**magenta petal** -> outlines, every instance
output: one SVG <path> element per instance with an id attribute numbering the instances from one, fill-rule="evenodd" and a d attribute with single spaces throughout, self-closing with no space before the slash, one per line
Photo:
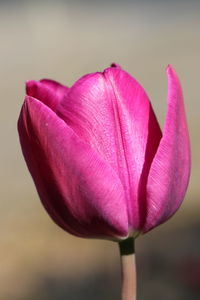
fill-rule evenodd
<path id="1" fill-rule="evenodd" d="M 85 76 L 80 79 L 70 88 L 68 93 L 59 106 L 57 112 L 61 117 L 77 134 L 82 139 L 96 149 L 104 160 L 108 162 L 118 175 L 124 187 L 126 194 L 130 229 L 138 229 L 140 226 L 140 211 L 138 198 L 140 177 L 143 172 L 146 177 L 148 167 L 154 156 L 161 137 L 161 132 L 153 112 L 148 98 L 144 90 L 136 80 L 118 66 L 114 65 L 107 69 L 102 73 L 96 73 Z M 147 148 L 148 140 L 151 140 L 151 146 Z M 144 170 L 144 162 L 147 169 Z M 145 162 L 148 155 L 148 162 Z M 155 129 L 152 132 L 151 128 Z"/>
<path id="2" fill-rule="evenodd" d="M 187 187 L 189 179 L 191 163 L 190 160 L 190 145 L 188 132 L 181 86 L 178 78 L 175 72 L 171 66 L 168 66 L 167 70 L 168 80 L 168 110 L 165 123 L 164 132 L 159 147 L 152 164 L 149 175 L 147 185 L 147 216 L 144 231 L 147 231 L 165 221 L 177 211 L 184 197 Z"/>
<path id="3" fill-rule="evenodd" d="M 38 192 L 43 203 L 48 212 L 55 222 L 63 228 L 72 233 L 79 236 L 90 237 L 118 238 L 127 236 L 128 232 L 128 224 L 125 197 L 123 187 L 118 177 L 112 168 L 87 144 L 78 137 L 71 128 L 50 109 L 45 105 L 36 99 L 27 96 L 19 118 L 18 127 L 23 153 L 30 171 L 35 182 Z"/>
<path id="4" fill-rule="evenodd" d="M 58 105 L 68 91 L 68 88 L 57 82 L 53 80 L 47 79 L 42 79 L 44 80 L 37 81 L 31 80 L 26 82 L 26 89 L 27 95 L 31 96 L 39 100 L 48 106 L 53 110 L 55 111 Z"/>
<path id="5" fill-rule="evenodd" d="M 60 99 L 59 103 L 61 101 L 68 91 L 70 89 L 67 86 L 63 85 L 60 83 L 54 80 L 50 79 L 43 79 L 39 81 L 51 90 L 54 94 L 55 92 L 55 95 Z"/>
<path id="6" fill-rule="evenodd" d="M 146 207 L 145 196 L 147 179 L 150 167 L 158 147 L 162 134 L 148 97 L 142 86 L 132 77 L 118 67 L 116 68 L 109 68 L 105 71 L 106 76 L 112 87 L 118 103 L 118 114 L 120 126 L 122 143 L 127 167 L 127 173 L 124 174 L 129 180 L 127 184 L 130 186 L 130 197 L 128 202 L 129 216 L 129 226 L 140 231 L 142 227 L 145 216 Z"/>

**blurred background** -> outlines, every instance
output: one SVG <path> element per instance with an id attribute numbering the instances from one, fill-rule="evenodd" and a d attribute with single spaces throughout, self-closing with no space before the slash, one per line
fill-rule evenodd
<path id="1" fill-rule="evenodd" d="M 200 161 L 199 157 L 200 149 L 199 133 L 200 125 L 199 71 L 200 67 L 200 0 L 172 0 L 166 1 L 152 0 L 96 1 L 82 0 L 32 1 L 6 0 L 0 2 L 0 92 L 1 96 L 0 125 L 1 148 L 0 153 L 0 188 L 1 192 L 0 209 L 0 300 L 20 300 L 109 299 L 120 299 L 120 274 L 119 257 L 117 244 L 107 241 L 79 239 L 64 232 L 51 221 L 41 204 L 21 153 L 16 126 L 17 120 L 24 95 L 24 82 L 28 79 L 52 78 L 69 86 L 82 75 L 106 68 L 112 62 L 118 63 L 136 78 L 144 87 L 149 95 L 162 126 L 166 110 L 167 83 L 164 69 L 170 62 L 179 74 L 183 87 L 192 145 L 193 159 L 192 175 L 188 192 L 182 207 L 171 220 L 136 241 L 138 276 L 138 300 L 150 299 L 175 300 L 199 299 L 200 291 L 200 194 L 199 173 Z"/>

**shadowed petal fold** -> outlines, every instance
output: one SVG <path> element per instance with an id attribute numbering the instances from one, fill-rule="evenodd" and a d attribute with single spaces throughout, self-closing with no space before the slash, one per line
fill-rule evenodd
<path id="1" fill-rule="evenodd" d="M 165 221 L 172 215 L 174 214 L 179 207 L 184 197 L 187 187 L 189 179 L 191 162 L 190 161 L 190 145 L 184 106 L 181 86 L 178 78 L 175 72 L 171 66 L 168 66 L 167 70 L 168 82 L 168 109 L 164 129 L 163 136 L 161 140 L 150 170 L 147 185 L 147 214 L 146 223 L 144 226 L 144 232 L 147 231 Z"/>
<path id="2" fill-rule="evenodd" d="M 123 187 L 118 177 L 110 166 L 100 157 L 98 153 L 76 135 L 72 129 L 50 109 L 41 102 L 31 97 L 27 96 L 20 115 L 18 126 L 23 153 L 30 171 L 32 175 L 42 202 L 50 215 L 58 225 L 73 234 L 86 237 L 93 237 L 114 238 L 127 236 L 128 232 L 128 223 L 125 197 Z"/>

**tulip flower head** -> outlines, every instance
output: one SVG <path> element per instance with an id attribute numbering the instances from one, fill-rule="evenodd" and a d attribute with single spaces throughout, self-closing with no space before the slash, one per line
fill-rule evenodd
<path id="1" fill-rule="evenodd" d="M 115 240 L 119 241 L 148 231 L 169 219 L 176 211 L 182 203 L 188 184 L 190 169 L 190 147 L 181 86 L 177 75 L 171 66 L 167 66 L 168 88 L 168 108 L 164 128 L 162 133 L 147 95 L 142 86 L 131 76 L 116 64 L 112 64 L 109 68 L 101 72 L 86 75 L 81 78 L 70 88 L 52 80 L 28 81 L 26 85 L 27 94 L 19 117 L 18 128 L 22 150 L 28 167 L 34 181 L 41 200 L 48 213 L 57 224 L 70 233 L 82 237 L 95 237 Z"/>

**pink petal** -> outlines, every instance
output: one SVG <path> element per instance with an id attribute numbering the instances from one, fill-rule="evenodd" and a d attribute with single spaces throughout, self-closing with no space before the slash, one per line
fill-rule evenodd
<path id="1" fill-rule="evenodd" d="M 85 141 L 98 151 L 102 158 L 109 163 L 112 168 L 116 171 L 125 189 L 130 229 L 136 229 L 140 228 L 140 217 L 141 213 L 139 197 L 141 184 L 139 181 L 142 173 L 142 185 L 146 183 L 146 179 L 150 165 L 158 146 L 161 137 L 161 133 L 147 96 L 145 92 L 138 82 L 114 63 L 112 67 L 107 69 L 102 73 L 95 73 L 83 77 L 74 84 L 70 89 L 66 97 L 60 104 L 57 111 L 58 115 L 74 130 L 81 139 Z"/>
<path id="2" fill-rule="evenodd" d="M 128 232 L 128 224 L 126 206 L 124 193 L 122 185 L 112 168 L 94 151 L 73 132 L 74 131 L 50 109 L 38 100 L 27 96 L 20 115 L 18 126 L 23 153 L 30 171 L 35 182 L 38 192 L 43 203 L 48 212 L 55 222 L 63 228 L 75 235 L 86 237 L 94 237 L 115 238 L 127 236 Z"/>
<path id="3" fill-rule="evenodd" d="M 168 66 L 167 70 L 168 80 L 168 110 L 163 135 L 159 147 L 152 164 L 147 184 L 147 205 L 146 222 L 144 225 L 144 231 L 147 231 L 165 221 L 176 212 L 183 200 L 188 184 L 191 164 L 190 159 L 190 145 L 188 132 L 181 86 L 178 78 L 175 72 L 171 66 Z"/>
<path id="4" fill-rule="evenodd" d="M 41 101 L 55 111 L 58 105 L 68 91 L 68 88 L 57 82 L 49 79 L 42 79 L 44 80 L 37 81 L 31 80 L 26 82 L 26 89 L 27 95 L 31 96 Z"/>

